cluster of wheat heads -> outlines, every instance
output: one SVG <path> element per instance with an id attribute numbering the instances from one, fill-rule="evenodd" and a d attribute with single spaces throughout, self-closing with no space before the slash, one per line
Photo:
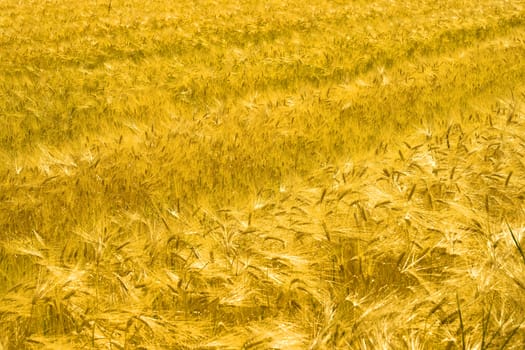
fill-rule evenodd
<path id="1" fill-rule="evenodd" d="M 514 108 L 502 115 L 487 115 L 484 128 L 467 130 L 457 123 L 438 134 L 411 137 L 399 150 L 381 148 L 376 156 L 361 164 L 348 163 L 322 168 L 307 179 L 283 185 L 277 193 L 259 193 L 248 207 L 215 209 L 202 206 L 187 210 L 160 207 L 152 199 L 147 206 L 99 213 L 89 226 L 80 224 L 71 232 L 60 232 L 60 225 L 46 239 L 34 228 L 28 235 L 2 237 L 0 252 L 2 291 L 0 302 L 0 343 L 3 348 L 84 348 L 263 349 L 400 348 L 423 349 L 439 348 L 520 349 L 525 343 L 525 273 L 524 238 L 525 116 Z M 55 186 L 31 182 L 27 171 L 2 175 L 3 197 L 16 190 L 17 177 L 25 175 L 26 199 L 2 202 L 2 223 L 31 214 L 31 206 L 40 198 L 68 201 L 68 193 L 54 193 Z M 68 175 L 82 187 L 86 168 Z M 67 158 L 58 163 L 56 155 L 54 166 L 68 169 Z M 85 222 L 81 216 L 71 219 Z"/>

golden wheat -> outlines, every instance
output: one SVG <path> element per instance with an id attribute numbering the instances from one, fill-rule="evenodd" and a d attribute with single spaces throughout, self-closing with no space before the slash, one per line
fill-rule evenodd
<path id="1" fill-rule="evenodd" d="M 454 0 L 403 2 L 255 1 L 79 1 L 23 2 L 8 0 L 0 4 L 0 207 L 0 349 L 406 349 L 522 349 L 525 345 L 525 215 L 523 203 L 525 183 L 524 44 L 524 7 L 518 2 L 480 0 L 474 5 Z"/>

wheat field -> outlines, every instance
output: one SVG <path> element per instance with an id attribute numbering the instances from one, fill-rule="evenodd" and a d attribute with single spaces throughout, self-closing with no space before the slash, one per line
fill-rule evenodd
<path id="1" fill-rule="evenodd" d="M 318 0 L 179 0 L 2 0 L 0 12 L 0 349 L 320 349 L 525 349 L 525 52 L 525 2 L 517 0 L 422 0 L 408 1 Z"/>

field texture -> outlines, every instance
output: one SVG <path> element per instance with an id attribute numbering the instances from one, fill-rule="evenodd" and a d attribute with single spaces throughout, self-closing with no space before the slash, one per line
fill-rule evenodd
<path id="1" fill-rule="evenodd" d="M 205 349 L 524 349 L 525 342 L 525 2 L 500 0 L 333 1 L 319 0 L 151 0 L 1 0 L 0 5 L 0 349 Z"/>

